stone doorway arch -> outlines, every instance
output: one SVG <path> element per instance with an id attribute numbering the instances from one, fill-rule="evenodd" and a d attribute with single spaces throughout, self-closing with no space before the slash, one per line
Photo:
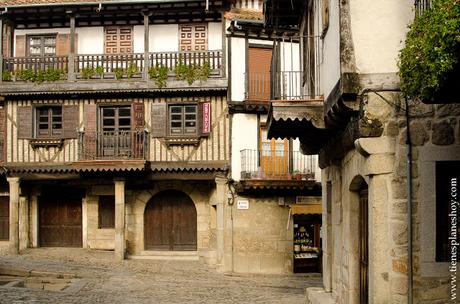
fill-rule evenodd
<path id="1" fill-rule="evenodd" d="M 190 197 L 181 191 L 173 190 L 167 190 L 158 193 L 150 199 L 146 205 L 144 212 L 144 250 L 184 251 L 193 251 L 197 250 L 197 212 L 194 203 Z"/>

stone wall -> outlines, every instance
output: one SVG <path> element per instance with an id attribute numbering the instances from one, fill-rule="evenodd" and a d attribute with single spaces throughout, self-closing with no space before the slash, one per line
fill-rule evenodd
<path id="1" fill-rule="evenodd" d="M 270 197 L 240 196 L 235 199 L 235 204 L 228 209 L 232 214 L 233 220 L 233 224 L 230 217 L 230 226 L 233 225 L 233 271 L 241 273 L 292 273 L 292 253 L 293 227 L 291 218 L 288 225 L 289 208 L 287 207 L 278 205 L 278 197 Z M 249 209 L 237 209 L 237 204 L 238 200 L 245 200 L 249 201 Z"/>
<path id="2" fill-rule="evenodd" d="M 384 133 L 379 138 L 361 138 L 355 142 L 356 149 L 348 153 L 337 166 L 331 166 L 323 170 L 323 189 L 327 189 L 328 181 L 331 185 L 330 213 L 323 213 L 323 231 L 325 231 L 323 268 L 324 272 L 324 286 L 332 291 L 331 296 L 337 303 L 357 303 L 359 297 L 358 212 L 359 200 L 356 190 L 356 181 L 367 184 L 369 191 L 368 197 L 369 235 L 369 287 L 370 303 L 406 303 L 408 290 L 407 281 L 407 232 L 408 228 L 407 213 L 406 124 L 403 101 L 397 93 L 379 92 L 377 94 L 370 92 L 363 98 L 365 115 L 380 120 L 384 126 Z M 427 105 L 411 101 L 410 106 L 411 121 L 410 125 L 413 148 L 413 202 L 414 222 L 413 226 L 414 274 L 414 303 L 442 303 L 447 300 L 449 283 L 446 263 L 437 263 L 429 260 L 431 256 L 427 251 L 432 250 L 433 233 L 427 233 L 427 227 L 434 227 L 434 200 L 425 194 L 423 184 L 434 185 L 433 173 L 426 168 L 434 165 L 434 160 L 445 160 L 460 159 L 460 105 Z M 323 210 L 327 210 L 328 192 L 323 191 Z"/>

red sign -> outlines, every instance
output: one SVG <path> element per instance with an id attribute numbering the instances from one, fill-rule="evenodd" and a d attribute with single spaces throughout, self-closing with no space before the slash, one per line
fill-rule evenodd
<path id="1" fill-rule="evenodd" d="M 211 106 L 210 102 L 206 102 L 202 104 L 203 121 L 202 129 L 202 133 L 210 133 L 211 129 Z"/>

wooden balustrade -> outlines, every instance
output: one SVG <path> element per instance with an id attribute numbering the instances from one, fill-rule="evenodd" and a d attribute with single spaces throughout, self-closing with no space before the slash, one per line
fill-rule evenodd
<path id="1" fill-rule="evenodd" d="M 67 79 L 102 79 L 141 78 L 145 68 L 144 53 L 133 53 L 131 54 L 78 54 L 74 56 L 74 71 L 69 71 L 69 57 L 65 56 L 25 57 L 9 57 L 3 59 L 3 81 L 16 81 L 31 80 L 19 77 L 24 71 L 36 73 L 41 72 L 45 72 L 50 69 L 59 70 L 62 72 L 61 80 Z M 150 67 L 165 66 L 170 71 L 170 75 L 174 75 L 174 70 L 176 66 L 180 64 L 189 65 L 200 65 L 209 64 L 211 76 L 222 76 L 222 51 L 216 50 L 214 51 L 180 52 L 154 52 L 148 54 L 148 62 Z M 69 77 L 74 75 L 77 77 Z"/>

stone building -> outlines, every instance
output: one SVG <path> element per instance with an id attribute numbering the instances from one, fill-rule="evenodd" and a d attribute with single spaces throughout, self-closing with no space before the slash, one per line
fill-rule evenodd
<path id="1" fill-rule="evenodd" d="M 307 289 L 308 303 L 408 303 L 412 297 L 413 303 L 447 303 L 451 300 L 450 247 L 447 239 L 450 235 L 449 193 L 457 188 L 460 158 L 460 104 L 438 100 L 433 105 L 414 100 L 406 101 L 400 91 L 398 71 L 398 54 L 403 45 L 408 26 L 414 18 L 414 1 L 347 1 L 325 0 L 293 1 L 288 6 L 282 1 L 266 0 L 265 22 L 275 32 L 297 31 L 300 38 L 300 56 L 305 94 L 311 96 L 309 100 L 293 101 L 272 101 L 267 124 L 269 137 L 299 138 L 302 151 L 306 154 L 319 154 L 319 164 L 322 169 L 323 215 L 323 289 Z"/>
<path id="2" fill-rule="evenodd" d="M 16 254 L 26 248 L 58 246 L 113 250 L 116 258 L 154 258 L 199 259 L 223 271 L 262 273 L 284 273 L 293 271 L 293 234 L 292 212 L 303 212 L 301 208 L 289 211 L 298 196 L 305 202 L 312 202 L 314 213 L 321 213 L 318 200 L 320 189 L 312 158 L 296 153 L 299 161 L 294 170 L 292 158 L 295 142 L 283 141 L 283 166 L 282 177 L 270 178 L 248 162 L 264 162 L 263 167 L 275 166 L 279 160 L 266 156 L 271 150 L 247 159 L 248 167 L 242 168 L 240 150 L 259 150 L 259 127 L 257 117 L 268 113 L 268 100 L 261 107 L 261 112 L 229 111 L 229 104 L 243 104 L 244 98 L 228 99 L 230 82 L 234 81 L 237 92 L 243 86 L 236 83 L 244 79 L 245 56 L 229 62 L 229 53 L 238 51 L 242 38 L 226 38 L 234 15 L 249 9 L 253 15 L 261 15 L 262 1 L 177 0 L 165 1 L 61 1 L 39 0 L 31 2 L 10 0 L 1 2 L 0 28 L 2 33 L 0 53 L 0 134 L 2 171 L 0 198 L 0 251 Z M 316 225 L 315 243 L 320 243 L 319 229 Z M 265 186 L 273 189 L 265 194 Z"/>

